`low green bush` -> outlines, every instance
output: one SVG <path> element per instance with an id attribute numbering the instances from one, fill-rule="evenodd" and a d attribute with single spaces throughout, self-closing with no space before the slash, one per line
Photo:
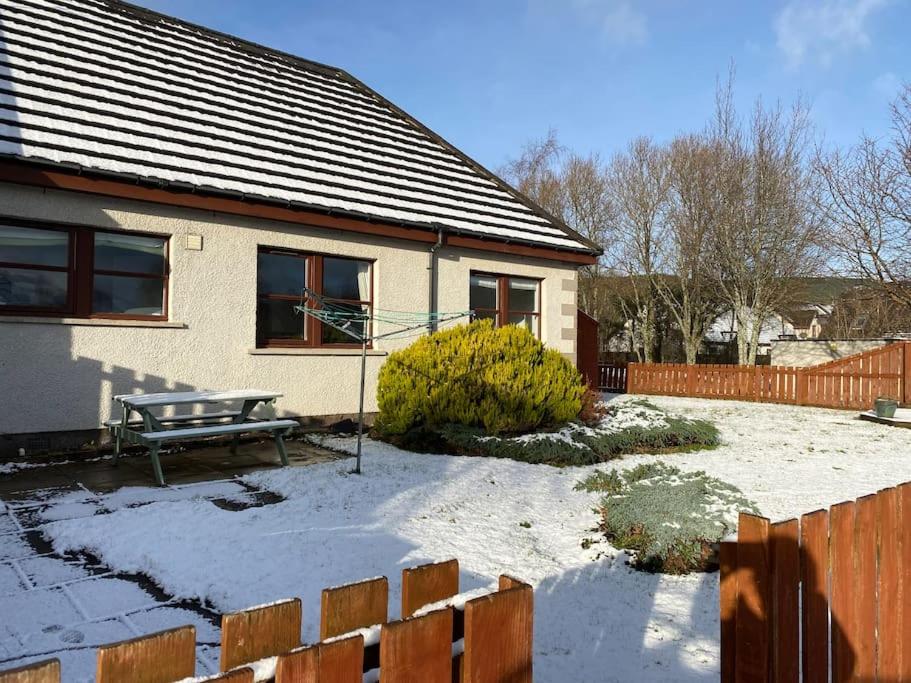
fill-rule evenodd
<path id="1" fill-rule="evenodd" d="M 683 472 L 677 468 L 660 462 L 640 465 L 627 471 L 595 472 L 577 485 L 577 489 L 605 493 L 597 510 L 601 519 L 599 529 L 613 546 L 630 551 L 635 568 L 653 572 L 682 573 L 712 569 L 717 565 L 716 544 L 735 529 L 740 511 L 758 513 L 756 506 L 731 485 L 709 476 L 704 472 Z"/>
<path id="2" fill-rule="evenodd" d="M 380 411 L 374 429 L 380 437 L 401 438 L 416 430 L 420 432 L 452 425 L 483 429 L 486 434 L 527 432 L 544 426 L 564 424 L 579 415 L 584 388 L 581 376 L 574 366 L 556 350 L 548 349 L 526 329 L 518 326 L 495 328 L 489 320 L 481 320 L 422 337 L 405 349 L 390 354 L 379 374 L 377 396 Z"/>
<path id="3" fill-rule="evenodd" d="M 591 465 L 636 453 L 661 453 L 713 448 L 719 443 L 719 432 L 711 422 L 672 416 L 647 401 L 634 399 L 608 406 L 602 419 L 597 425 L 587 426 L 573 421 L 556 431 L 544 431 L 518 436 L 491 436 L 476 428 L 467 428 L 456 425 L 446 425 L 434 431 L 432 438 L 425 435 L 421 443 L 402 444 L 410 449 L 512 459 L 525 462 L 567 466 Z"/>

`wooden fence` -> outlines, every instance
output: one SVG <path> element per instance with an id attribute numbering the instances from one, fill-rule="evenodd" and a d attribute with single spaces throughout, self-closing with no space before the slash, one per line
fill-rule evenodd
<path id="1" fill-rule="evenodd" d="M 627 388 L 628 393 L 667 395 L 755 401 L 847 409 L 870 409 L 878 396 L 894 397 L 903 403 L 911 403 L 911 342 L 896 342 L 880 348 L 811 367 L 662 364 L 631 363 L 628 367 Z"/>
<path id="2" fill-rule="evenodd" d="M 361 683 L 367 677 L 387 683 L 532 683 L 533 592 L 531 586 L 506 575 L 500 577 L 497 589 L 470 600 L 459 600 L 459 564 L 456 560 L 406 569 L 402 573 L 402 620 L 388 621 L 388 581 L 385 577 L 323 590 L 321 602 L 320 643 L 301 645 L 301 600 L 294 598 L 222 616 L 220 674 L 203 680 L 224 683 L 253 683 L 255 667 L 258 679 L 284 683 Z M 97 654 L 96 683 L 170 683 L 194 676 L 196 655 L 195 627 L 189 625 L 101 647 Z M 58 683 L 61 679 L 60 660 L 51 660 L 0 673 L 0 683 Z"/>
<path id="3" fill-rule="evenodd" d="M 627 390 L 627 363 L 600 363 L 598 367 L 598 387 L 600 391 L 616 393 L 625 393 Z"/>
<path id="4" fill-rule="evenodd" d="M 721 544 L 721 681 L 744 683 L 774 681 L 816 683 L 851 681 L 891 683 L 911 680 L 911 537 L 911 482 L 853 501 L 774 524 L 761 517 L 741 514 L 737 540 Z"/>

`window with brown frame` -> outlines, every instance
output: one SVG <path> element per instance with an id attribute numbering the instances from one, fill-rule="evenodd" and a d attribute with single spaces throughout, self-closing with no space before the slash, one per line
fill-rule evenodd
<path id="1" fill-rule="evenodd" d="M 515 324 L 525 326 L 536 336 L 540 337 L 540 281 L 535 279 L 474 272 L 470 274 L 470 307 L 476 319 L 492 319 L 497 327 L 509 324 Z"/>
<path id="2" fill-rule="evenodd" d="M 311 317 L 297 313 L 293 308 L 300 304 L 302 289 L 306 287 L 331 300 L 333 304 L 369 315 L 372 309 L 372 263 L 366 260 L 301 252 L 261 246 L 258 253 L 257 275 L 257 347 L 360 347 L 359 343 L 349 335 Z M 354 322 L 352 329 L 357 335 L 363 333 L 363 323 Z"/>
<path id="3" fill-rule="evenodd" d="M 166 306 L 168 278 L 167 237 L 100 230 L 88 227 L 64 227 L 0 219 L 0 314 L 43 315 L 151 320 L 164 320 L 167 316 Z"/>

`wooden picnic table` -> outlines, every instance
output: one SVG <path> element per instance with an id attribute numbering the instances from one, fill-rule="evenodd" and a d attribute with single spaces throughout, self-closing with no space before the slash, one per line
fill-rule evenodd
<path id="1" fill-rule="evenodd" d="M 159 458 L 159 450 L 163 442 L 229 435 L 233 436 L 231 450 L 235 453 L 241 432 L 266 431 L 272 434 L 282 465 L 289 465 L 282 437 L 298 424 L 293 420 L 257 420 L 249 416 L 260 403 L 271 403 L 283 395 L 279 392 L 258 390 L 215 391 L 163 392 L 144 394 L 124 394 L 114 396 L 113 401 L 121 406 L 121 416 L 105 423 L 111 429 L 115 442 L 114 464 L 116 464 L 124 442 L 148 445 L 157 484 L 165 486 Z M 176 406 L 225 404 L 241 402 L 240 410 L 223 410 L 212 412 L 177 414 L 165 416 L 153 414 L 152 409 Z"/>

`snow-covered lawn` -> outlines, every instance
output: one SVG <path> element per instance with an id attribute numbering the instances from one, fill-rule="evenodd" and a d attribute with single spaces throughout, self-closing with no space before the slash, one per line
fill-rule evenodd
<path id="1" fill-rule="evenodd" d="M 673 413 L 712 420 L 720 428 L 723 444 L 715 450 L 662 456 L 636 455 L 595 467 L 559 469 L 504 460 L 409 454 L 379 442 L 366 443 L 363 476 L 349 475 L 350 461 L 258 472 L 244 478 L 244 483 L 282 495 L 284 502 L 236 511 L 221 509 L 206 499 L 153 489 L 131 491 L 129 507 L 119 492 L 86 502 L 84 494 L 69 494 L 42 511 L 47 521 L 38 527 L 58 551 L 87 549 L 113 570 L 145 574 L 173 598 L 196 598 L 222 612 L 285 597 L 301 596 L 304 606 L 304 641 L 317 639 L 319 594 L 323 587 L 383 574 L 390 578 L 392 616 L 396 616 L 401 568 L 456 556 L 461 562 L 463 591 L 490 584 L 501 573 L 510 573 L 535 584 L 535 674 L 538 681 L 651 681 L 716 680 L 718 668 L 718 575 L 658 576 L 631 571 L 622 554 L 601 543 L 583 551 L 580 543 L 597 521 L 592 509 L 598 496 L 572 489 L 591 469 L 624 468 L 659 457 L 685 470 L 703 470 L 742 489 L 766 515 L 779 520 L 911 479 L 911 432 L 857 420 L 853 413 L 759 404 L 652 397 L 651 401 Z M 351 441 L 337 438 L 331 445 L 347 449 Z M 111 512 L 91 515 L 100 505 Z M 93 598 L 103 604 L 103 591 Z"/>

